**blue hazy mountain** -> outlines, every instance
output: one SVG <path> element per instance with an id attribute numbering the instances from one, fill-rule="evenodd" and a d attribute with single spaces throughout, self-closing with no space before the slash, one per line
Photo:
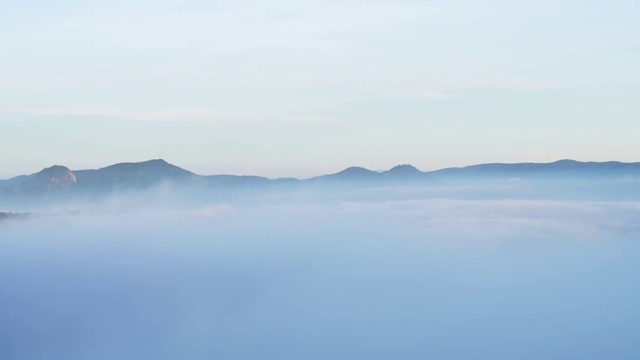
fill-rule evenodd
<path id="1" fill-rule="evenodd" d="M 4 180 L 0 180 L 0 187 L 3 187 L 16 186 L 27 182 L 34 178 L 36 174 L 33 174 L 29 175 L 22 175 L 18 176 L 8 179 Z"/>
<path id="2" fill-rule="evenodd" d="M 87 170 L 73 171 L 77 178 L 75 188 L 78 190 L 87 190 L 91 191 L 98 190 L 141 189 L 149 188 L 164 182 L 179 183 L 184 183 L 197 176 L 189 171 L 168 163 L 162 159 L 158 159 L 137 163 L 121 163 L 95 170 Z"/>
<path id="3" fill-rule="evenodd" d="M 374 171 L 361 167 L 349 167 L 337 173 L 319 176 L 306 180 L 306 181 L 319 184 L 357 184 L 377 182 L 383 179 L 382 173 Z"/>
<path id="4" fill-rule="evenodd" d="M 407 164 L 399 165 L 394 167 L 387 171 L 383 172 L 386 176 L 398 176 L 407 177 L 422 176 L 424 173 L 419 170 L 415 167 L 411 165 Z"/>
<path id="5" fill-rule="evenodd" d="M 77 181 L 76 175 L 68 168 L 64 166 L 56 165 L 44 169 L 38 173 L 28 177 L 28 181 L 23 182 L 15 186 L 14 190 L 18 192 L 41 192 L 58 193 L 71 191 L 74 187 Z"/>
<path id="6" fill-rule="evenodd" d="M 339 172 L 301 180 L 292 178 L 272 179 L 256 176 L 216 175 L 205 176 L 196 174 L 160 159 L 136 163 L 121 163 L 94 170 L 73 170 L 61 165 L 49 167 L 35 174 L 18 176 L 10 179 L 0 181 L 0 194 L 17 196 L 26 195 L 102 194 L 115 192 L 147 189 L 164 184 L 193 189 L 228 189 L 232 188 L 253 189 L 269 188 L 292 189 L 308 186 L 356 186 L 379 185 L 392 186 L 398 184 L 438 184 L 450 182 L 484 179 L 577 179 L 588 180 L 630 178 L 640 179 L 640 163 L 604 162 L 582 162 L 571 160 L 562 160 L 550 163 L 521 163 L 507 164 L 503 163 L 483 164 L 424 172 L 408 164 L 398 165 L 386 171 L 374 171 L 361 167 L 349 167 Z"/>
<path id="7" fill-rule="evenodd" d="M 334 184 L 356 185 L 379 184 L 399 184 L 415 182 L 421 182 L 425 184 L 433 183 L 434 179 L 430 174 L 421 171 L 411 165 L 403 164 L 394 167 L 386 171 L 374 171 L 361 167 L 350 167 L 337 173 L 315 177 L 310 179 L 306 180 L 317 184 Z"/>
<path id="8" fill-rule="evenodd" d="M 398 165 L 386 171 L 382 172 L 383 178 L 388 179 L 404 182 L 432 182 L 437 179 L 429 173 L 420 171 L 415 167 L 411 165 L 407 164 L 401 164 L 403 165 Z"/>
<path id="9" fill-rule="evenodd" d="M 640 177 L 640 163 L 626 163 L 613 161 L 605 162 L 581 162 L 573 160 L 560 160 L 552 163 L 520 163 L 508 164 L 500 163 L 482 164 L 456 168 L 448 168 L 430 172 L 431 175 L 443 179 L 470 178 L 512 178 L 516 177 L 521 178 L 580 178 L 584 179 L 593 178 L 611 178 Z"/>

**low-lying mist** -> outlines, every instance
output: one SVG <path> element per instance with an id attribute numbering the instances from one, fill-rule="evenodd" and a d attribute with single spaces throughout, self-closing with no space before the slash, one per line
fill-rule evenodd
<path id="1" fill-rule="evenodd" d="M 603 196 L 534 196 L 503 196 L 522 184 L 517 183 L 496 193 L 468 186 L 432 188 L 362 189 L 337 193 L 305 192 L 254 194 L 181 203 L 146 195 L 113 197 L 96 202 L 28 209 L 31 216 L 0 221 L 0 359 L 495 359 L 639 359 L 640 285 L 636 278 L 640 270 L 640 202 Z"/>

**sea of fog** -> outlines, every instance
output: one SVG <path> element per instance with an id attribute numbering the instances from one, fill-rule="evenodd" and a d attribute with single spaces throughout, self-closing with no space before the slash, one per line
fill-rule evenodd
<path id="1" fill-rule="evenodd" d="M 254 204 L 224 204 L 172 209 L 135 209 L 120 211 L 43 212 L 26 219 L 0 222 L 0 360 L 171 359 L 515 359 L 640 359 L 640 203 L 620 201 L 501 199 L 413 199 L 404 200 L 258 203 Z"/>

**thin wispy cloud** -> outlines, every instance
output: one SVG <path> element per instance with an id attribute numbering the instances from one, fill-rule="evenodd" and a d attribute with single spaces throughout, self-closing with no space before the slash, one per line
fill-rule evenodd
<path id="1" fill-rule="evenodd" d="M 78 117 L 101 117 L 150 122 L 206 122 L 213 123 L 236 122 L 315 123 L 336 123 L 340 121 L 333 118 L 303 114 L 289 113 L 271 113 L 255 111 L 240 112 L 236 111 L 223 111 L 199 108 L 189 109 L 175 109 L 152 111 L 134 111 L 95 107 L 76 106 L 54 107 L 41 106 L 39 107 L 9 108 L 0 108 L 0 113 L 9 114 L 18 114 L 47 117 L 55 116 Z"/>

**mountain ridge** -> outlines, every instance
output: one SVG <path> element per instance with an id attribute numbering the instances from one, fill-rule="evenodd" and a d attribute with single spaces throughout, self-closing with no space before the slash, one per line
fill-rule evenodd
<path id="1" fill-rule="evenodd" d="M 462 180 L 471 178 L 490 179 L 531 178 L 593 178 L 628 177 L 640 178 L 640 162 L 625 163 L 616 161 L 596 162 L 584 162 L 568 159 L 564 159 L 548 163 L 490 163 L 448 168 L 424 172 L 409 164 L 397 165 L 385 171 L 374 171 L 363 167 L 353 166 L 338 172 L 305 179 L 289 178 L 270 178 L 248 175 L 199 175 L 170 163 L 161 158 L 140 162 L 123 162 L 96 169 L 73 170 L 61 165 L 52 166 L 30 175 L 22 175 L 0 181 L 0 189 L 7 193 L 57 193 L 130 190 L 145 189 L 165 183 L 219 187 L 245 187 L 274 185 L 315 184 L 348 184 L 352 185 L 381 184 L 388 182 L 429 184 L 438 181 Z"/>

